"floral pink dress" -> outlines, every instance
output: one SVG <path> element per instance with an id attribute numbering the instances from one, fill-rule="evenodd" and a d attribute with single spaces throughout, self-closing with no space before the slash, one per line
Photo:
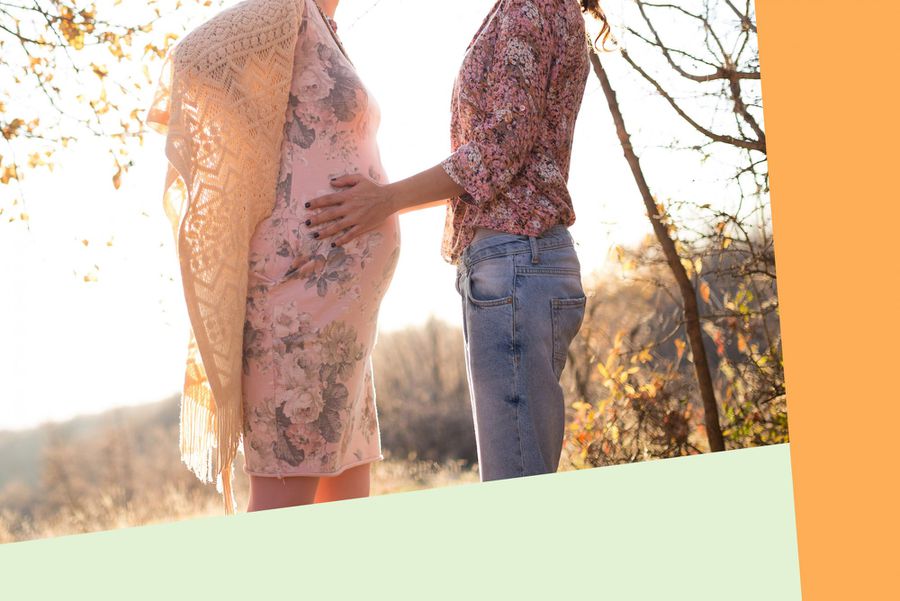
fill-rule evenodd
<path id="1" fill-rule="evenodd" d="M 259 224 L 251 242 L 243 360 L 243 395 L 245 472 L 261 476 L 327 476 L 382 458 L 371 360 L 380 303 L 391 280 L 399 254 L 399 229 L 396 215 L 375 230 L 342 247 L 332 247 L 332 238 L 314 239 L 305 222 L 311 215 L 304 202 L 332 191 L 329 178 L 349 173 L 364 173 L 379 182 L 385 179 L 375 138 L 380 118 L 376 103 L 368 93 L 336 37 L 310 0 L 301 0 L 303 16 L 297 45 L 275 207 L 271 216 Z M 314 259 L 316 268 L 310 276 L 300 277 L 293 268 Z"/>

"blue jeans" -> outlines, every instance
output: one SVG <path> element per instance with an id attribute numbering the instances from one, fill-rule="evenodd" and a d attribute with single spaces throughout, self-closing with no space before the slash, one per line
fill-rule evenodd
<path id="1" fill-rule="evenodd" d="M 565 404 L 559 380 L 566 363 L 568 347 L 580 328 L 585 308 L 585 296 L 581 281 L 580 266 L 571 236 L 565 226 L 555 226 L 539 237 L 504 234 L 495 235 L 473 242 L 464 252 L 459 262 L 456 287 L 462 298 L 465 348 L 481 478 L 485 481 L 555 472 L 559 464 L 565 428 Z"/>

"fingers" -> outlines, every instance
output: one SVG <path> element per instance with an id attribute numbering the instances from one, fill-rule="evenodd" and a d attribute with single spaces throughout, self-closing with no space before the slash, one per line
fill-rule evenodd
<path id="1" fill-rule="evenodd" d="M 318 238 L 329 237 L 336 235 L 347 229 L 357 224 L 345 217 L 341 217 L 331 221 L 324 227 L 318 230 Z"/>
<path id="2" fill-rule="evenodd" d="M 331 185 L 336 188 L 343 188 L 352 187 L 360 183 L 364 179 L 362 175 L 358 174 L 350 174 L 338 177 L 331 180 Z"/>
<path id="3" fill-rule="evenodd" d="M 360 226 L 353 226 L 340 236 L 334 241 L 334 246 L 342 246 L 351 242 L 368 231 Z"/>
<path id="4" fill-rule="evenodd" d="M 313 258 L 302 265 L 297 272 L 299 277 L 303 278 L 307 277 L 312 274 L 315 269 L 316 262 Z"/>
<path id="5" fill-rule="evenodd" d="M 340 192 L 338 193 L 328 194 L 314 199 L 310 201 L 306 202 L 304 206 L 308 209 L 320 209 L 340 205 L 344 200 L 344 195 Z"/>
<path id="6" fill-rule="evenodd" d="M 345 207 L 340 205 L 325 209 L 314 215 L 310 216 L 306 223 L 307 227 L 313 227 L 332 222 L 339 219 L 348 213 L 348 209 Z"/>
<path id="7" fill-rule="evenodd" d="M 308 209 L 320 209 L 328 207 L 340 205 L 347 199 L 344 191 L 331 194 L 327 194 L 307 202 L 304 206 Z M 357 173 L 349 175 L 341 176 L 331 180 L 331 185 L 336 188 L 341 189 L 345 189 L 354 187 L 366 179 Z"/>

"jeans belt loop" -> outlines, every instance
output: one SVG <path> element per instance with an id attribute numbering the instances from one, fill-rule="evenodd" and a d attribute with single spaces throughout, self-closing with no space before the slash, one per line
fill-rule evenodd
<path id="1" fill-rule="evenodd" d="M 531 262 L 534 266 L 535 265 L 540 263 L 540 256 L 537 242 L 537 238 L 533 236 L 529 236 L 529 240 L 531 249 L 531 253 L 532 257 Z"/>

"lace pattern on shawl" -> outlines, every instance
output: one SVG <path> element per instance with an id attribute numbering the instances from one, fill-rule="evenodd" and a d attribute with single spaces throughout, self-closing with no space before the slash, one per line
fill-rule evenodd
<path id="1" fill-rule="evenodd" d="M 168 55 L 146 122 L 166 136 L 165 153 L 169 160 L 163 202 L 175 236 L 185 298 L 191 325 L 181 409 L 180 446 L 182 460 L 204 482 L 216 481 L 225 498 L 226 512 L 233 513 L 232 468 L 241 439 L 242 423 L 241 369 L 250 240 L 258 223 L 272 212 L 284 119 L 292 75 L 294 50 L 302 17 L 298 0 L 246 0 L 218 14 L 186 36 Z"/>

